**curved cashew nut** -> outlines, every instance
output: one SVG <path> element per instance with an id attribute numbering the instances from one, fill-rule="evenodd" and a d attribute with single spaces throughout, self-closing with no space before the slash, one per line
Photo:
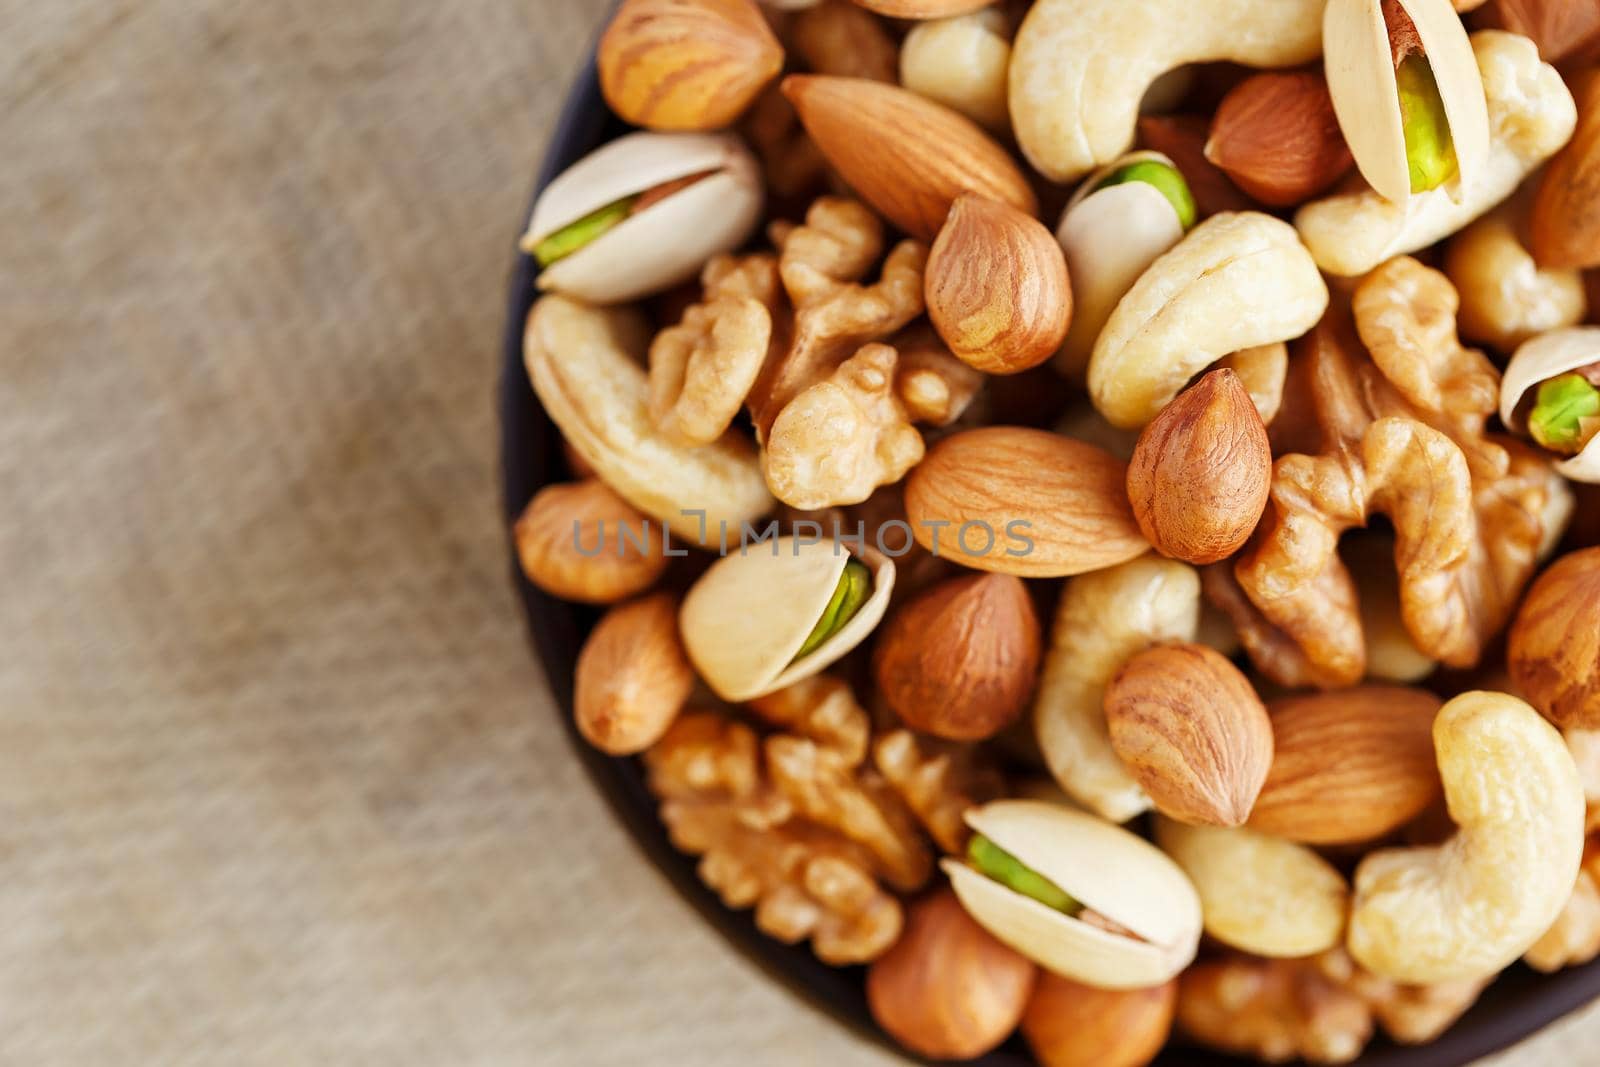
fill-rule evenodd
<path id="1" fill-rule="evenodd" d="M 667 525 L 675 534 L 698 544 L 703 535 L 715 544 L 720 521 L 735 528 L 768 512 L 775 504 L 764 483 L 755 448 L 745 436 L 733 430 L 712 445 L 693 447 L 674 443 L 654 428 L 648 409 L 648 384 L 642 360 L 650 339 L 648 326 L 641 312 L 629 307 L 595 308 L 552 293 L 536 302 L 525 325 L 524 352 L 526 368 L 540 401 L 567 441 L 611 488 L 639 510 Z"/>
<path id="2" fill-rule="evenodd" d="M 1317 323 L 1328 305 L 1328 290 L 1314 262 L 1290 225 L 1263 213 L 1219 213 L 1199 225 L 1171 250 L 1155 261 L 1121 300 L 1097 340 L 1088 366 L 1088 388 L 1095 406 L 1113 425 L 1133 429 L 1147 424 L 1197 372 L 1233 352 L 1297 338 Z"/>
<path id="3" fill-rule="evenodd" d="M 1361 276 L 1388 259 L 1426 247 L 1461 229 L 1507 198 L 1528 175 L 1569 141 L 1576 124 L 1576 105 L 1557 70 L 1541 62 L 1534 43 L 1519 35 L 1498 31 L 1482 31 L 1471 37 L 1490 112 L 1490 149 L 1476 180 L 1453 200 L 1449 185 L 1411 197 L 1404 205 L 1388 201 L 1371 189 L 1335 195 L 1302 207 L 1295 217 L 1295 226 L 1320 267 L 1332 275 Z"/>
<path id="4" fill-rule="evenodd" d="M 1357 868 L 1348 948 L 1356 960 L 1374 973 L 1405 983 L 1432 983 L 1489 976 L 1522 955 L 1551 926 L 1571 894 L 1584 846 L 1584 793 L 1574 761 L 1560 734 L 1526 703 L 1506 694 L 1479 691 L 1457 696 L 1440 710 L 1433 726 L 1434 742 L 1447 803 L 1459 832 L 1444 845 L 1381 850 L 1368 855 Z"/>
<path id="5" fill-rule="evenodd" d="M 1188 0 L 1040 0 L 1030 9 L 1014 41 L 1008 88 L 1013 127 L 1022 150 L 1034 167 L 1058 183 L 1073 180 L 1117 157 L 1132 144 L 1141 98 L 1160 75 L 1187 63 L 1227 60 L 1253 67 L 1290 67 L 1320 56 L 1323 0 L 1210 0 L 1200 11 Z"/>
<path id="6" fill-rule="evenodd" d="M 1072 799 L 1110 821 L 1123 822 L 1149 809 L 1152 803 L 1111 746 L 1103 709 L 1104 690 L 1111 678 L 1130 656 L 1163 641 L 1192 641 L 1198 626 L 1201 586 L 1192 566 L 1150 554 L 1117 566 L 1080 576 L 1068 581 L 1057 610 L 1050 646 L 1035 701 L 1034 720 L 1037 741 L 1054 778 Z"/>

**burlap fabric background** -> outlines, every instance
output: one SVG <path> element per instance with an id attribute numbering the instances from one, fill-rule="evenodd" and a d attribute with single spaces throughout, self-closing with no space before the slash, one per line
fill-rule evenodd
<path id="1" fill-rule="evenodd" d="M 508 588 L 497 505 L 493 402 L 504 276 L 531 175 L 565 87 L 602 12 L 595 0 L 47 0 L 0 0 L 0 892 L 0 1063 L 11 1065 L 879 1064 L 892 1062 L 773 986 L 701 925 L 612 823 L 560 736 Z M 1573 1064 L 1600 1034 L 1594 1014 L 1505 1062 Z"/>

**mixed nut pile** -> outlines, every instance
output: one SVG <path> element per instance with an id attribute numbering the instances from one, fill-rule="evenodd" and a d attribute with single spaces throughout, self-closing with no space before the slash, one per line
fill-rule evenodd
<path id="1" fill-rule="evenodd" d="M 636 127 L 562 173 L 537 201 L 524 246 L 542 268 L 524 345 L 529 379 L 563 439 L 573 480 L 538 492 L 514 530 L 527 577 L 553 596 L 606 607 L 576 663 L 576 725 L 604 753 L 640 757 L 669 835 L 731 909 L 752 909 L 759 929 L 837 966 L 865 964 L 867 1001 L 885 1032 L 930 1059 L 973 1058 L 1020 1032 L 1046 1067 L 1143 1065 L 1171 1040 L 1279 1061 L 1348 1062 L 1381 1030 L 1399 1043 L 1430 1042 L 1509 964 L 1556 970 L 1600 955 L 1600 787 L 1600 430 L 1600 226 L 1600 0 L 761 0 L 624 0 L 599 45 L 600 85 L 615 114 Z"/>

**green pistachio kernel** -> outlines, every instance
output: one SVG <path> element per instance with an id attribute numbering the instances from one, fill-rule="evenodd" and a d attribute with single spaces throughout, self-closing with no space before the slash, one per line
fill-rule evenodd
<path id="1" fill-rule="evenodd" d="M 1118 168 L 1095 186 L 1096 190 L 1139 180 L 1154 187 L 1169 201 L 1177 214 L 1182 228 L 1186 231 L 1193 226 L 1197 218 L 1197 206 L 1189 187 L 1181 172 L 1173 166 L 1152 159 L 1142 159 Z"/>
<path id="2" fill-rule="evenodd" d="M 1083 910 L 1084 906 L 1052 882 L 1029 867 L 981 834 L 975 834 L 968 843 L 967 856 L 973 867 L 980 873 L 1014 891 L 1070 916 L 1075 916 Z"/>
<path id="3" fill-rule="evenodd" d="M 1600 418 L 1600 392 L 1580 374 L 1568 373 L 1543 382 L 1538 389 L 1535 406 L 1529 418 L 1529 430 L 1534 439 L 1545 448 L 1566 454 L 1576 454 L 1587 443 L 1585 421 Z M 1592 421 L 1587 429 L 1593 430 Z"/>
<path id="4" fill-rule="evenodd" d="M 1396 75 L 1412 193 L 1423 193 L 1439 187 L 1457 173 L 1457 159 L 1443 101 L 1430 64 L 1423 55 L 1411 55 L 1402 61 Z"/>
<path id="5" fill-rule="evenodd" d="M 860 609 L 870 596 L 872 583 L 870 570 L 862 563 L 854 558 L 848 561 L 828 604 L 794 659 L 798 660 L 814 651 L 828 639 L 840 631 Z"/>
<path id="6" fill-rule="evenodd" d="M 554 232 L 534 245 L 530 251 L 541 267 L 547 267 L 587 245 L 629 217 L 637 196 L 629 196 L 604 206 Z"/>

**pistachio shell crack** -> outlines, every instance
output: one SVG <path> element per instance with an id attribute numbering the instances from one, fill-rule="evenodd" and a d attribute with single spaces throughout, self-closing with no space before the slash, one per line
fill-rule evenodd
<path id="1" fill-rule="evenodd" d="M 1538 389 L 1536 403 L 1529 417 L 1529 433 L 1542 447 L 1568 455 L 1578 454 L 1600 428 L 1600 392 L 1581 374 L 1572 372 L 1544 381 Z"/>
<path id="2" fill-rule="evenodd" d="M 974 834 L 969 843 L 967 852 L 968 858 L 974 868 L 987 877 L 998 882 L 1019 893 L 1065 914 L 1075 916 L 1083 911 L 1083 905 L 1051 881 L 1030 868 L 981 834 Z"/>
<path id="3" fill-rule="evenodd" d="M 603 206 L 534 243 L 528 249 L 541 267 L 547 267 L 582 248 L 630 216 L 639 197 L 629 196 Z"/>
<path id="4" fill-rule="evenodd" d="M 850 621 L 870 597 L 872 584 L 870 570 L 858 560 L 851 559 L 847 563 L 828 605 L 796 655 L 794 660 L 799 660 L 814 651 Z"/>
<path id="5" fill-rule="evenodd" d="M 1198 212 L 1194 197 L 1181 172 L 1174 166 L 1158 159 L 1142 158 L 1117 168 L 1092 187 L 1096 191 L 1132 182 L 1142 182 L 1155 188 L 1172 206 L 1183 230 L 1187 231 L 1195 224 Z"/>

